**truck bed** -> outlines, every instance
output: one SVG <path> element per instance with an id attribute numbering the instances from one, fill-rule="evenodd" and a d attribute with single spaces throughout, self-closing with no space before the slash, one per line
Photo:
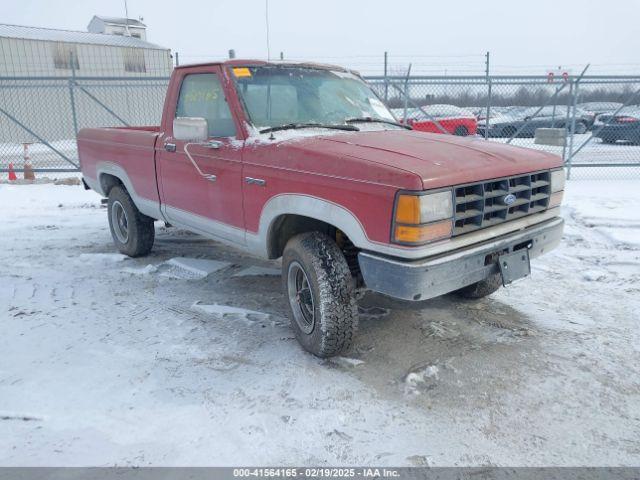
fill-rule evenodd
<path id="1" fill-rule="evenodd" d="M 155 155 L 155 149 L 160 130 L 160 126 L 145 126 L 141 127 L 89 128 L 80 130 L 78 134 L 78 153 L 83 174 L 90 186 L 101 193 L 99 175 L 119 172 L 125 175 L 130 185 L 126 185 L 132 196 L 136 196 L 145 203 L 160 203 L 156 182 Z"/>

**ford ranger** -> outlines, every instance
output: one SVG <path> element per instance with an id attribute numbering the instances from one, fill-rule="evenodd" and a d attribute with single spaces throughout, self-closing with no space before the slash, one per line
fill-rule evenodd
<path id="1" fill-rule="evenodd" d="M 108 219 L 114 243 L 121 252 L 133 257 L 149 254 L 154 242 L 154 221 L 161 220 L 268 259 L 282 258 L 282 284 L 289 305 L 291 325 L 301 345 L 316 356 L 326 357 L 342 353 L 353 341 L 358 319 L 356 293 L 367 290 L 410 301 L 420 301 L 451 292 L 467 298 L 479 298 L 530 274 L 530 259 L 547 252 L 559 243 L 564 225 L 559 213 L 565 181 L 561 158 L 547 153 L 471 138 L 416 132 L 397 122 L 393 115 L 357 73 L 338 67 L 313 64 L 234 60 L 177 67 L 171 76 L 160 126 L 82 129 L 78 135 L 78 149 L 85 186 L 108 198 Z"/>

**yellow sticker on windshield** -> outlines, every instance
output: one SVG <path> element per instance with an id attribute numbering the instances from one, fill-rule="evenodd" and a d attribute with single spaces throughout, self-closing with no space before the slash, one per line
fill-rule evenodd
<path id="1" fill-rule="evenodd" d="M 251 77 L 252 75 L 250 69 L 246 67 L 235 67 L 234 69 L 233 67 L 233 72 L 236 77 Z"/>

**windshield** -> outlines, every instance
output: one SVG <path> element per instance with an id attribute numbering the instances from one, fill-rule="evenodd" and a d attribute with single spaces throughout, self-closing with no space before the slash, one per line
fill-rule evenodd
<path id="1" fill-rule="evenodd" d="M 254 126 L 260 129 L 292 124 L 314 124 L 327 125 L 344 124 L 349 120 L 367 118 L 383 121 L 395 121 L 394 117 L 368 86 L 357 76 L 346 72 L 304 67 L 271 65 L 255 67 L 236 67 L 232 69 L 238 91 L 250 120 Z"/>

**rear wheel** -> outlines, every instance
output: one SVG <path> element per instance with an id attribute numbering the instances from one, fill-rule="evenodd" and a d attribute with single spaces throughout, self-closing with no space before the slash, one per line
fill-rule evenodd
<path id="1" fill-rule="evenodd" d="M 500 273 L 496 273 L 485 279 L 463 288 L 456 291 L 454 293 L 462 298 L 473 299 L 478 299 L 489 295 L 497 291 L 502 284 L 502 278 Z"/>
<path id="2" fill-rule="evenodd" d="M 457 127 L 456 127 L 454 131 L 454 135 L 459 136 L 466 136 L 470 133 L 469 132 L 466 126 L 461 125 Z"/>
<path id="3" fill-rule="evenodd" d="M 357 327 L 358 320 L 353 279 L 344 255 L 334 241 L 326 235 L 318 232 L 310 232 L 294 236 L 286 245 L 283 256 L 282 277 L 284 290 L 289 304 L 290 320 L 297 339 L 304 349 L 319 357 L 328 357 L 336 355 L 348 349 L 352 343 Z"/>
<path id="4" fill-rule="evenodd" d="M 587 131 L 587 126 L 586 124 L 582 122 L 578 122 L 575 126 L 575 133 L 578 134 L 585 134 Z"/>
<path id="5" fill-rule="evenodd" d="M 148 254 L 152 247 L 154 242 L 155 232 L 153 219 L 141 213 L 137 208 L 124 188 L 120 186 L 115 186 L 110 190 L 108 198 L 108 216 L 110 229 L 114 243 L 120 252 L 131 257 L 136 257 Z"/>

